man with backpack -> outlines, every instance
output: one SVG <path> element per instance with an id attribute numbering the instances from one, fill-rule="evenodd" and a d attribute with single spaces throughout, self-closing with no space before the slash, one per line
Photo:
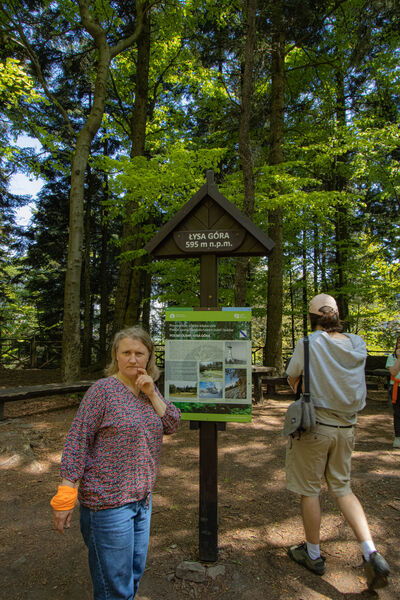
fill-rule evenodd
<path id="1" fill-rule="evenodd" d="M 325 559 L 320 552 L 320 534 L 321 514 L 319 497 L 323 476 L 330 492 L 334 497 L 344 517 L 352 529 L 361 546 L 368 587 L 371 591 L 388 585 L 390 571 L 388 563 L 375 547 L 363 508 L 350 487 L 351 456 L 354 445 L 354 429 L 358 412 L 364 408 L 366 395 L 365 372 L 366 347 L 363 340 L 357 335 L 342 332 L 338 309 L 335 299 L 327 294 L 319 294 L 311 300 L 309 311 L 312 332 L 309 337 L 310 398 L 315 410 L 316 424 L 306 431 L 289 436 L 286 454 L 286 487 L 301 496 L 301 510 L 306 542 L 290 548 L 288 552 L 290 558 L 318 575 L 325 574 Z M 295 392 L 304 369 L 304 345 L 301 340 L 296 347 L 287 369 L 289 383 Z"/>

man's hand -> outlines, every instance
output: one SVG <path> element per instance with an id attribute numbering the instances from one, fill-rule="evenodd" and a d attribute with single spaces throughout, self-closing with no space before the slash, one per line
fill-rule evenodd
<path id="1" fill-rule="evenodd" d="M 294 377 L 288 376 L 287 380 L 288 380 L 289 385 L 294 393 L 296 393 L 300 379 L 300 377 Z"/>

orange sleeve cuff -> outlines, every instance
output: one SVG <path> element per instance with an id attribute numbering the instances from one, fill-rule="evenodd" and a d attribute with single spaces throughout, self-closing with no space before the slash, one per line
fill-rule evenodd
<path id="1" fill-rule="evenodd" d="M 59 511 L 64 511 L 73 509 L 77 500 L 78 490 L 69 486 L 59 485 L 57 493 L 50 502 L 50 504 L 54 510 Z"/>

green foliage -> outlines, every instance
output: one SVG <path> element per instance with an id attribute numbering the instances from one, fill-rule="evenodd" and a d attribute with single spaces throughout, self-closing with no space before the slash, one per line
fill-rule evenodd
<path id="1" fill-rule="evenodd" d="M 34 88 L 34 83 L 31 77 L 27 75 L 18 59 L 6 58 L 6 60 L 0 62 L 0 101 L 6 110 L 16 109 L 19 102 L 23 99 L 30 103 L 38 102 L 42 97 Z"/>
<path id="2" fill-rule="evenodd" d="M 400 247 L 399 94 L 398 60 L 400 43 L 398 3 L 357 0 L 341 3 L 328 2 L 317 12 L 314 2 L 283 2 L 283 31 L 286 41 L 284 162 L 270 167 L 271 11 L 276 5 L 270 1 L 259 6 L 258 30 L 250 140 L 254 171 L 256 224 L 268 234 L 270 211 L 279 208 L 283 211 L 284 265 L 284 347 L 289 347 L 302 333 L 306 300 L 319 290 L 343 295 L 348 300 L 350 329 L 361 334 L 374 349 L 388 349 L 400 321 L 398 304 Z M 220 191 L 241 210 L 244 204 L 244 187 L 238 152 L 238 131 L 244 31 L 243 4 L 237 1 L 175 0 L 151 6 L 149 87 L 144 155 L 132 158 L 132 117 L 136 95 L 137 51 L 135 47 L 113 59 L 103 126 L 91 148 L 90 169 L 99 175 L 94 185 L 87 179 L 86 195 L 92 200 L 90 252 L 93 308 L 98 306 L 100 291 L 100 258 L 106 246 L 108 259 L 109 307 L 114 306 L 116 259 L 121 247 L 120 226 L 127 217 L 141 235 L 141 247 L 118 257 L 122 261 L 144 256 L 144 245 L 193 195 L 205 182 L 205 169 L 213 168 Z M 29 173 L 57 179 L 54 169 L 67 177 L 75 139 L 61 114 L 44 99 L 44 88 L 27 56 L 14 44 L 9 30 L 16 24 L 12 3 L 6 2 L 0 26 L 7 42 L 0 67 L 0 97 L 3 119 L 2 168 L 7 175 L 17 163 Z M 74 133 L 80 130 L 92 102 L 96 55 L 91 38 L 81 30 L 77 3 L 71 1 L 39 4 L 29 16 L 28 5 L 19 2 L 20 19 L 32 50 L 40 57 L 44 76 L 58 102 L 64 106 Z M 29 268 L 15 267 L 32 292 L 28 299 L 23 283 L 13 284 L 14 273 L 8 271 L 3 321 L 9 329 L 26 319 L 27 328 L 59 325 L 67 227 L 68 181 L 41 200 L 30 233 Z M 193 259 L 150 263 L 141 268 L 152 275 L 152 302 L 153 328 L 159 330 L 165 305 L 199 306 L 199 262 Z M 248 300 L 254 308 L 254 339 L 264 340 L 268 270 L 266 259 L 251 259 L 248 271 Z M 135 14 L 134 4 L 98 2 L 89 2 L 91 14 L 106 30 L 111 43 L 125 27 L 127 32 Z M 231 258 L 219 259 L 219 304 L 234 305 L 234 262 Z M 11 139 L 21 130 L 38 138 L 43 146 L 43 158 L 14 148 Z M 101 250 L 101 231 L 108 227 L 105 244 Z M 11 224 L 9 207 L 1 218 Z M 3 258 L 8 246 L 2 237 Z M 346 276 L 339 282 L 340 268 Z M 35 304 L 36 316 L 28 311 Z M 51 317 L 52 303 L 58 308 Z M 97 335 L 95 318 L 92 335 Z"/>
<path id="3" fill-rule="evenodd" d="M 9 337 L 13 338 L 24 337 L 28 337 L 37 332 L 38 325 L 37 320 L 37 311 L 34 303 L 30 297 L 28 291 L 22 283 L 16 283 L 20 277 L 23 271 L 21 265 L 16 264 L 4 267 L 3 272 L 3 278 L 2 293 L 0 299 L 0 327 L 1 337 Z"/>
<path id="4" fill-rule="evenodd" d="M 194 150 L 186 149 L 179 144 L 162 155 L 157 155 L 149 159 L 143 156 L 138 156 L 132 159 L 125 157 L 118 160 L 106 157 L 100 159 L 95 162 L 108 172 L 110 190 L 113 194 L 111 199 L 105 203 L 111 219 L 123 214 L 127 203 L 134 202 L 136 209 L 131 218 L 133 224 L 148 223 L 149 219 L 154 219 L 158 224 L 164 222 L 186 202 L 204 182 L 204 174 L 207 168 L 218 170 L 218 164 L 226 150 L 217 148 Z M 154 227 L 148 224 L 145 230 L 147 236 L 153 235 L 155 231 Z"/>

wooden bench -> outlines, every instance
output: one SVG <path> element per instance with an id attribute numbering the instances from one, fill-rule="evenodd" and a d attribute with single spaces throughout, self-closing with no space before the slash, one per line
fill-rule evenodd
<path id="1" fill-rule="evenodd" d="M 4 406 L 5 402 L 29 399 L 45 396 L 61 395 L 70 393 L 85 392 L 95 381 L 89 380 L 66 383 L 55 383 L 31 386 L 21 386 L 13 388 L 4 388 L 0 389 L 0 420 L 4 420 Z M 267 384 L 267 392 L 269 396 L 276 394 L 276 385 L 287 386 L 287 375 L 274 376 L 270 375 L 274 370 L 274 367 L 252 366 L 252 381 L 254 388 L 254 402 L 259 403 L 263 398 L 262 384 Z M 381 368 L 370 369 L 366 368 L 366 376 L 377 377 L 384 379 L 387 383 L 389 379 L 389 374 L 387 369 Z M 162 394 L 163 392 L 164 383 L 163 379 L 164 373 L 160 368 L 160 379 L 156 382 Z"/>
<path id="2" fill-rule="evenodd" d="M 280 385 L 289 387 L 286 374 L 278 376 L 267 375 L 273 371 L 273 367 L 252 367 L 252 377 L 254 388 L 254 402 L 257 403 L 264 399 L 262 387 L 263 384 L 267 386 L 267 392 L 268 396 L 276 395 L 276 386 Z M 365 374 L 367 378 L 379 378 L 386 387 L 390 378 L 389 370 L 382 368 L 375 368 L 373 369 L 366 369 Z M 376 389 L 379 387 L 372 382 L 367 380 L 367 389 Z"/>
<path id="3" fill-rule="evenodd" d="M 386 369 L 366 369 L 365 372 L 366 377 L 367 389 L 379 389 L 379 384 L 375 381 L 378 379 L 380 383 L 382 383 L 384 387 L 388 387 L 390 380 L 390 374 L 389 370 L 385 368 Z"/>
<path id="4" fill-rule="evenodd" d="M 55 383 L 30 386 L 21 386 L 13 388 L 4 388 L 0 389 L 0 420 L 4 420 L 4 406 L 5 402 L 29 399 L 45 396 L 61 395 L 70 393 L 85 392 L 95 381 L 77 381 L 79 382 L 61 383 Z"/>

